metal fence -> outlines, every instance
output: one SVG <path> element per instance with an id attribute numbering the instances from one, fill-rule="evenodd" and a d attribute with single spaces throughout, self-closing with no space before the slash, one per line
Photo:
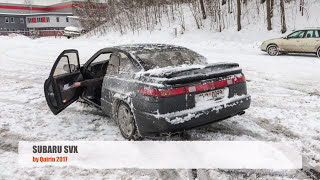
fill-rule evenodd
<path id="1" fill-rule="evenodd" d="M 7 36 L 11 34 L 18 34 L 33 37 L 50 37 L 48 36 L 61 37 L 63 34 L 63 30 L 32 30 L 28 31 L 0 31 L 0 36 Z"/>

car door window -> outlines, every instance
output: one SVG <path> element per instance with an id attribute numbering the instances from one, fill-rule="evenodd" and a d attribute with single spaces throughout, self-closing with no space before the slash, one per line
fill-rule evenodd
<path id="1" fill-rule="evenodd" d="M 288 39 L 297 38 L 303 38 L 305 33 L 304 31 L 297 31 L 293 33 L 288 36 Z"/>
<path id="2" fill-rule="evenodd" d="M 113 53 L 103 53 L 101 54 L 93 60 L 90 64 L 91 66 L 95 64 L 103 63 L 110 59 L 111 58 L 111 54 Z"/>
<path id="3" fill-rule="evenodd" d="M 92 61 L 90 63 L 87 67 L 87 69 L 90 73 L 91 71 L 91 76 L 93 76 L 95 78 L 101 77 L 105 75 L 106 73 L 108 63 L 110 60 L 112 53 L 110 52 L 105 52 L 107 53 L 102 53 L 100 54 Z"/>
<path id="4" fill-rule="evenodd" d="M 119 71 L 120 60 L 119 55 L 114 53 L 113 55 L 112 53 L 107 69 L 107 75 L 111 75 L 116 76 L 118 75 Z"/>
<path id="5" fill-rule="evenodd" d="M 53 78 L 54 77 L 70 73 L 77 71 L 79 69 L 78 60 L 77 54 L 73 53 L 67 53 L 63 55 L 57 65 L 55 70 L 53 74 Z"/>
<path id="6" fill-rule="evenodd" d="M 306 38 L 311 38 L 315 36 L 314 33 L 314 31 L 313 30 L 310 30 L 306 31 L 305 39 Z"/>

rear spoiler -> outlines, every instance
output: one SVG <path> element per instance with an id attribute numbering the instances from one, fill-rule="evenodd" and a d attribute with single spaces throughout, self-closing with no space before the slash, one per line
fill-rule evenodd
<path id="1" fill-rule="evenodd" d="M 217 63 L 213 64 L 209 64 L 203 67 L 194 67 L 182 69 L 175 70 L 175 69 L 168 70 L 164 70 L 161 74 L 152 74 L 146 73 L 143 78 L 148 81 L 155 81 L 158 83 L 166 84 L 171 85 L 176 84 L 180 84 L 192 82 L 206 79 L 219 78 L 217 77 L 225 76 L 242 73 L 242 70 L 237 63 Z M 189 74 L 186 72 L 190 72 L 191 71 L 200 72 L 198 73 L 193 73 Z M 206 72 L 210 68 L 210 72 Z M 202 69 L 204 72 L 200 73 Z"/>
<path id="2" fill-rule="evenodd" d="M 160 81 L 164 84 L 166 84 L 170 85 L 177 84 L 189 83 L 201 80 L 216 78 L 223 77 L 230 75 L 238 74 L 242 73 L 242 69 L 240 68 L 235 68 L 231 70 L 227 70 L 219 72 L 207 74 L 202 74 L 187 76 L 178 77 L 170 79 L 167 79 L 163 81 Z"/>
<path id="3" fill-rule="evenodd" d="M 173 69 L 165 70 L 160 74 L 150 74 L 146 73 L 145 76 L 154 77 L 167 78 L 171 78 L 175 75 L 181 73 L 191 71 L 203 69 L 210 68 L 224 69 L 240 67 L 238 63 L 210 63 L 212 64 L 208 64 L 202 67 L 194 67 L 179 69 Z"/>

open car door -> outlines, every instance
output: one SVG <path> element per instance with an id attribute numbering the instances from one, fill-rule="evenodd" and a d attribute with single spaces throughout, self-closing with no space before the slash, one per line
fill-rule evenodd
<path id="1" fill-rule="evenodd" d="M 44 91 L 47 103 L 52 112 L 56 115 L 72 103 L 78 99 L 82 91 L 81 88 L 69 88 L 74 82 L 82 80 L 82 76 L 80 70 L 80 65 L 79 58 L 77 50 L 69 49 L 71 50 L 66 50 L 61 53 L 55 62 L 50 73 L 49 78 L 45 81 L 44 86 Z"/>

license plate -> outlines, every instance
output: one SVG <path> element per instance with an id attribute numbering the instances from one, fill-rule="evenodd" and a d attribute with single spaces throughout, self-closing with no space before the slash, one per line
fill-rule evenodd
<path id="1" fill-rule="evenodd" d="M 224 98 L 225 96 L 225 89 L 218 89 L 218 90 L 206 92 L 205 93 L 197 94 L 195 96 L 195 102 L 197 103 L 205 101 L 213 100 L 216 101 Z"/>

